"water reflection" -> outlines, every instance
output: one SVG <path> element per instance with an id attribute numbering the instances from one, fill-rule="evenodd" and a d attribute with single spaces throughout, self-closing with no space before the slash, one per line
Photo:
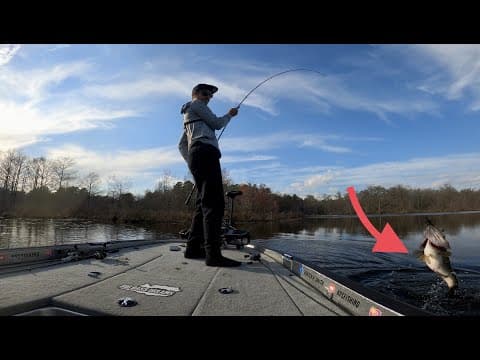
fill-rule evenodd
<path id="1" fill-rule="evenodd" d="M 100 224 L 92 221 L 71 219 L 0 219 L 0 248 L 12 248 L 42 246 L 72 243 L 99 242 L 131 240 L 147 239 L 164 239 L 175 235 L 154 229 L 148 229 L 141 227 L 129 225 Z"/>
<path id="2" fill-rule="evenodd" d="M 349 217 L 347 218 L 334 218 L 299 221 L 289 221 L 262 223 L 247 223 L 239 224 L 239 227 L 248 229 L 254 238 L 266 239 L 275 237 L 279 234 L 285 233 L 317 238 L 320 236 L 341 236 L 345 234 L 350 235 L 369 235 L 357 217 Z M 380 232 L 387 223 L 391 225 L 399 237 L 404 238 L 423 231 L 425 227 L 425 216 L 389 216 L 385 217 L 374 217 L 369 219 Z M 480 225 L 480 214 L 461 214 L 459 215 L 429 215 L 428 217 L 440 228 L 444 229 L 450 237 L 454 237 L 466 229 L 477 227 Z"/>

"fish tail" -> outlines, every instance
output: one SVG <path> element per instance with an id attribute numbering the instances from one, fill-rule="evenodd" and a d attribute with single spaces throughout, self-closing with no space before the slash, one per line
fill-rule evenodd
<path id="1" fill-rule="evenodd" d="M 444 280 L 447 284 L 449 288 L 449 289 L 453 290 L 457 288 L 458 288 L 458 279 L 455 272 L 451 272 L 447 277 L 444 277 Z"/>

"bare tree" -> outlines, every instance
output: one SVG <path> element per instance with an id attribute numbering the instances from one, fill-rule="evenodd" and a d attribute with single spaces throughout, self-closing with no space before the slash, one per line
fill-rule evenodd
<path id="1" fill-rule="evenodd" d="M 46 187 L 50 183 L 49 174 L 50 174 L 49 163 L 46 158 L 42 157 L 37 157 L 39 158 L 26 159 L 25 167 L 24 172 L 22 183 L 22 190 L 34 190 L 45 185 Z"/>
<path id="2" fill-rule="evenodd" d="M 14 150 L 8 150 L 2 157 L 0 164 L 0 178 L 2 181 L 2 186 L 4 190 L 8 190 L 14 176 L 15 159 L 17 155 Z"/>
<path id="3" fill-rule="evenodd" d="M 40 187 L 46 186 L 50 186 L 52 182 L 52 165 L 50 160 L 48 160 L 44 157 L 33 158 L 31 161 L 30 159 L 28 166 L 29 168 L 29 172 L 31 179 L 31 189 L 34 190 Z"/>
<path id="4" fill-rule="evenodd" d="M 114 199 L 118 199 L 120 198 L 122 194 L 126 193 L 131 186 L 131 182 L 129 181 L 124 181 L 118 178 L 116 175 L 113 175 L 108 178 L 108 192 L 111 196 Z"/>
<path id="5" fill-rule="evenodd" d="M 233 181 L 228 170 L 225 168 L 223 168 L 222 171 L 222 181 L 225 189 L 233 185 Z"/>
<path id="6" fill-rule="evenodd" d="M 17 190 L 20 177 L 24 168 L 25 163 L 27 158 L 22 152 L 15 150 L 8 150 L 0 159 L 0 178 L 3 190 L 8 190 L 13 192 Z"/>
<path id="7" fill-rule="evenodd" d="M 100 176 L 95 172 L 91 172 L 82 178 L 81 183 L 81 187 L 85 188 L 87 190 L 89 197 L 97 195 L 100 193 L 100 182 L 101 184 Z"/>
<path id="8" fill-rule="evenodd" d="M 163 170 L 163 174 L 161 179 L 158 183 L 156 189 L 157 191 L 165 193 L 170 189 L 172 188 L 173 184 L 172 184 L 174 179 L 169 169 Z"/>
<path id="9" fill-rule="evenodd" d="M 75 160 L 69 157 L 62 157 L 53 161 L 52 168 L 53 176 L 57 186 L 57 189 L 61 189 L 63 186 L 68 185 L 68 181 L 76 179 L 76 170 L 72 169 L 75 164 Z"/>
<path id="10" fill-rule="evenodd" d="M 30 187 L 33 191 L 34 190 L 38 187 L 40 175 L 40 158 L 34 158 L 30 160 L 29 160 L 27 165 L 28 169 L 29 179 L 31 183 L 30 182 Z"/>
<path id="11" fill-rule="evenodd" d="M 87 190 L 88 194 L 87 204 L 87 208 L 90 209 L 90 205 L 92 196 L 98 195 L 100 192 L 99 188 L 100 186 L 100 181 L 101 183 L 100 177 L 97 173 L 93 172 L 91 172 L 84 176 L 83 178 L 80 185 Z"/>
<path id="12" fill-rule="evenodd" d="M 11 184 L 10 189 L 12 192 L 16 192 L 18 189 L 18 185 L 20 180 L 20 176 L 25 172 L 25 166 L 27 158 L 23 153 L 19 152 L 17 152 L 15 157 L 14 160 L 14 169 L 13 176 Z"/>
<path id="13" fill-rule="evenodd" d="M 20 191 L 22 192 L 26 192 L 27 190 L 27 183 L 28 181 L 31 177 L 31 170 L 29 165 L 31 160 L 27 158 L 26 162 L 21 175 L 22 178 L 21 182 L 21 186 Z"/>

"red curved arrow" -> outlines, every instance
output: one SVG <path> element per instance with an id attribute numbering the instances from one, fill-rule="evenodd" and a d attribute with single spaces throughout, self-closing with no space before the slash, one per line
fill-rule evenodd
<path id="1" fill-rule="evenodd" d="M 387 222 L 381 234 L 369 220 L 367 216 L 364 212 L 359 202 L 353 187 L 349 187 L 347 190 L 352 205 L 357 215 L 364 226 L 377 241 L 373 247 L 372 252 L 402 253 L 408 253 L 408 251 L 391 226 Z"/>

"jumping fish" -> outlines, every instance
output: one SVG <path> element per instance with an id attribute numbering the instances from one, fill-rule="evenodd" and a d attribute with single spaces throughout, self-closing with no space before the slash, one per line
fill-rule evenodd
<path id="1" fill-rule="evenodd" d="M 434 272 L 438 274 L 447 284 L 449 288 L 449 294 L 452 294 L 458 286 L 458 280 L 456 275 L 452 268 L 450 260 L 451 252 L 450 245 L 442 231 L 435 227 L 431 221 L 428 218 L 426 219 L 427 225 L 424 231 L 424 241 L 421 246 L 420 250 L 416 252 L 419 259 L 425 262 L 428 267 Z"/>

